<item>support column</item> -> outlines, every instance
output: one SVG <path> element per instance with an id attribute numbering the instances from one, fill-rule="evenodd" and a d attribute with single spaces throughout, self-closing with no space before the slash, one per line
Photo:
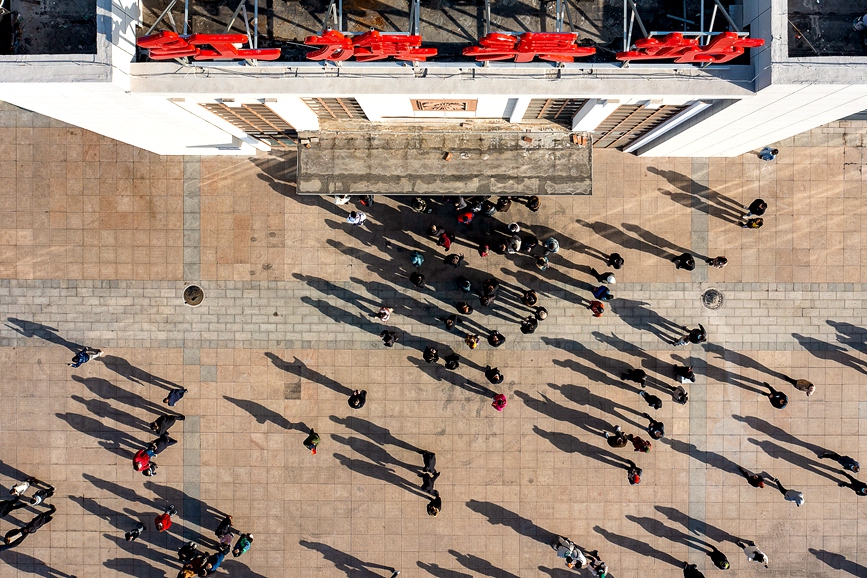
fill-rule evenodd
<path id="1" fill-rule="evenodd" d="M 508 119 L 510 123 L 517 123 L 522 121 L 532 99 L 531 97 L 519 97 L 516 99 L 512 99 L 515 101 L 514 106 L 510 114 Z"/>

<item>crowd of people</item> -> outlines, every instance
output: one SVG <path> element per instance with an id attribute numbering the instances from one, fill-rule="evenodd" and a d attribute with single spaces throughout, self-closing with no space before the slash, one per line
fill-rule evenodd
<path id="1" fill-rule="evenodd" d="M 562 244 L 553 234 L 539 240 L 530 227 L 509 219 L 494 218 L 508 213 L 516 203 L 534 212 L 539 210 L 542 201 L 537 197 L 503 197 L 493 200 L 487 197 L 415 198 L 409 201 L 410 208 L 432 220 L 445 218 L 445 211 L 437 211 L 437 206 L 453 209 L 454 225 L 448 229 L 433 221 L 422 230 L 436 247 L 444 250 L 443 261 L 454 273 L 453 285 L 461 296 L 452 303 L 456 312 L 437 318 L 448 333 L 456 333 L 471 353 L 485 342 L 494 350 L 508 341 L 510 329 L 531 336 L 549 316 L 535 288 L 516 289 L 490 275 L 476 280 L 467 272 L 464 254 L 450 252 L 459 243 L 475 247 L 480 259 L 494 254 L 526 256 L 527 264 L 543 272 L 554 266 Z M 232 517 L 227 515 L 214 531 L 219 545 L 212 554 L 193 542 L 187 542 L 178 550 L 179 578 L 207 576 L 218 571 L 229 552 L 237 558 L 250 550 L 254 535 L 235 531 Z M 31 521 L 4 534 L 5 548 L 14 547 L 51 520 L 56 508 L 45 501 L 54 495 L 54 487 L 32 478 L 11 487 L 9 499 L 0 501 L 0 518 L 25 507 L 38 511 Z M 184 415 L 167 411 L 150 424 L 151 431 L 158 436 L 131 456 L 134 470 L 148 477 L 157 475 L 156 456 L 178 442 L 168 434 L 172 427 L 186 419 Z M 636 433 L 626 433 L 619 424 L 602 433 L 610 449 L 626 451 L 630 443 L 637 460 L 654 449 L 653 442 L 666 437 L 665 424 L 647 411 L 633 410 L 646 421 L 646 440 Z M 612 291 L 619 271 L 626 266 L 623 256 L 616 252 L 600 256 L 608 271 L 590 270 L 595 283 L 587 293 L 587 308 L 596 317 L 604 315 L 606 303 L 615 303 Z M 597 550 L 585 550 L 568 538 L 559 535 L 550 545 L 569 568 L 587 568 L 599 578 L 605 578 L 609 570 Z M 431 516 L 439 516 L 444 502 L 435 485 L 441 474 L 436 468 L 436 453 L 422 450 L 421 491 L 430 498 L 425 511 Z M 648 375 L 644 368 L 625 367 L 620 380 L 636 384 L 635 404 L 645 403 L 654 413 L 662 408 L 664 401 L 648 388 Z M 690 401 L 686 385 L 697 381 L 693 366 L 674 365 L 671 376 L 677 385 L 653 382 L 656 389 L 669 392 L 673 402 L 684 405 Z M 859 474 L 860 466 L 854 458 L 825 450 L 818 458 L 837 461 L 847 481 L 840 481 L 839 486 L 851 488 L 858 496 L 867 495 L 867 486 L 849 473 Z M 517 315 L 510 327 L 486 328 L 472 317 L 474 312 L 491 308 L 494 303 L 508 303 Z M 778 479 L 737 467 L 749 485 L 761 490 L 769 482 L 789 501 L 799 507 L 805 504 L 804 492 L 785 487 Z M 391 304 L 384 304 L 370 315 L 385 326 L 379 335 L 385 347 L 392 347 L 402 340 L 394 325 L 398 316 Z M 447 370 L 458 371 L 463 360 L 454 347 L 444 352 L 440 344 L 426 343 L 421 356 L 426 364 L 444 362 Z M 708 343 L 709 335 L 702 323 L 692 329 L 683 325 L 681 335 L 666 342 L 675 348 Z M 406 278 L 417 290 L 426 290 L 425 257 L 419 250 L 410 251 L 408 265 L 413 268 Z M 768 204 L 759 198 L 744 208 L 744 228 L 759 228 Z M 749 560 L 769 566 L 769 558 L 753 541 L 740 539 L 735 541 Z M 154 517 L 154 529 L 158 532 L 168 531 L 178 513 L 172 504 Z M 637 462 L 624 457 L 621 462 L 629 485 L 641 484 L 643 471 Z M 777 410 L 785 409 L 789 402 L 787 394 L 764 382 L 770 404 Z M 75 354 L 69 367 L 76 368 L 105 354 L 99 349 L 85 348 Z M 491 387 L 501 386 L 506 381 L 502 370 L 487 364 L 482 372 Z M 731 567 L 726 555 L 715 545 L 709 544 L 711 561 L 719 570 Z M 508 401 L 505 391 L 487 390 L 493 409 L 503 413 Z M 347 403 L 353 411 L 366 406 L 367 390 L 353 389 Z M 690 271 L 696 268 L 695 256 L 685 253 L 671 258 L 676 268 Z M 810 381 L 785 377 L 785 381 L 809 397 L 817 389 Z M 350 210 L 347 216 L 347 224 L 361 228 L 369 222 L 363 210 Z M 315 455 L 322 437 L 311 427 L 302 445 Z M 162 401 L 170 408 L 179 403 L 188 390 L 174 387 Z M 140 521 L 124 535 L 127 541 L 136 541 L 148 528 Z M 699 578 L 703 575 L 695 564 L 682 563 L 686 578 Z M 723 256 L 704 260 L 709 267 L 723 268 L 728 261 Z M 370 195 L 356 200 L 362 207 L 373 211 L 374 199 Z M 482 233 L 472 227 L 482 219 L 491 219 Z M 349 205 L 353 198 L 344 196 L 335 198 L 337 205 Z M 28 501 L 23 497 L 30 488 L 36 489 Z"/>

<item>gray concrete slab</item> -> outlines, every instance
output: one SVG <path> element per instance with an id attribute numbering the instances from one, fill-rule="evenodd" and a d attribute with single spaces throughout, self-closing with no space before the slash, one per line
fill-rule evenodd
<path id="1" fill-rule="evenodd" d="M 319 142 L 311 143 L 310 148 L 299 147 L 298 194 L 328 194 L 451 195 L 588 195 L 592 193 L 592 147 L 571 143 L 571 133 L 546 131 L 480 132 L 431 126 L 418 126 L 377 132 L 349 130 L 322 130 Z"/>

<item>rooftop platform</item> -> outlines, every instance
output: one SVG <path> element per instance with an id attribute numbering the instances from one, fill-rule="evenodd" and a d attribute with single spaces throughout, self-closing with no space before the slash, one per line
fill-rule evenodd
<path id="1" fill-rule="evenodd" d="M 789 57 L 841 56 L 867 56 L 867 31 L 857 32 L 853 29 L 853 21 L 867 13 L 867 2 L 848 0 L 789 0 Z"/>
<path id="2" fill-rule="evenodd" d="M 9 13 L 0 10 L 0 55 L 91 54 L 95 54 L 97 49 L 96 0 L 6 0 L 2 5 Z"/>
<path id="3" fill-rule="evenodd" d="M 485 33 L 485 0 L 422 0 L 420 8 L 420 30 L 425 46 L 438 48 L 437 59 L 460 57 L 462 48 L 476 43 Z M 310 47 L 300 45 L 308 35 L 318 34 L 327 26 L 328 0 L 290 0 L 278 2 L 260 2 L 259 13 L 260 47 L 282 46 L 284 60 L 303 60 Z M 563 32 L 578 32 L 579 43 L 596 47 L 598 53 L 580 61 L 593 62 L 613 62 L 615 52 L 623 50 L 623 0 L 566 0 L 571 19 L 564 18 Z M 410 6 L 408 0 L 344 0 L 343 5 L 343 32 L 362 33 L 374 28 L 382 32 L 407 32 L 410 27 Z M 492 0 L 489 31 L 494 32 L 555 32 L 556 4 L 555 0 Z M 649 31 L 680 31 L 686 28 L 698 30 L 702 3 L 698 0 L 687 0 L 685 14 L 683 0 L 643 0 L 636 3 L 642 20 Z M 225 33 L 239 0 L 189 0 L 189 30 L 201 33 Z M 143 0 L 142 32 L 147 31 L 172 0 Z M 184 1 L 180 0 L 171 11 L 178 28 L 183 24 Z M 236 18 L 232 26 L 233 31 L 245 33 L 243 18 Z M 253 0 L 248 0 L 247 8 L 252 22 Z M 641 37 L 639 27 L 635 24 L 633 39 Z M 737 2 L 724 0 L 726 7 Z M 723 23 L 720 16 L 716 29 Z"/>

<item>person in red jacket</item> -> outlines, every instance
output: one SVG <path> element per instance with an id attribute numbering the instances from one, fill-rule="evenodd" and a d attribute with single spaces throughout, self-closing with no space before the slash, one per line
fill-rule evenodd
<path id="1" fill-rule="evenodd" d="M 171 527 L 172 523 L 172 516 L 177 513 L 175 507 L 170 504 L 162 514 L 158 515 L 155 519 L 155 526 L 158 532 L 162 532 L 167 530 Z"/>
<path id="2" fill-rule="evenodd" d="M 141 449 L 134 455 L 133 460 L 134 471 L 143 471 L 149 467 L 150 461 L 150 455 L 146 449 Z"/>

